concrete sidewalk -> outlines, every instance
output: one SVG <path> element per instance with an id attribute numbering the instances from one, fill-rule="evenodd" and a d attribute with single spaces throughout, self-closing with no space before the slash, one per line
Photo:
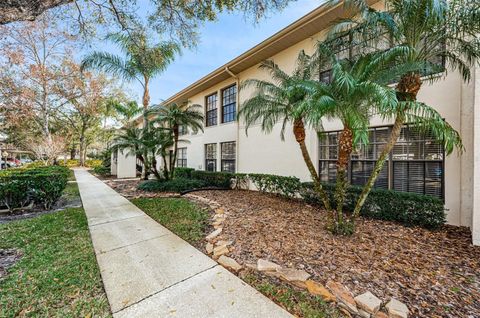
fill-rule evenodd
<path id="1" fill-rule="evenodd" d="M 114 317 L 228 317 L 292 317 L 291 315 L 208 257 L 153 220 L 126 199 L 85 170 L 77 169 L 75 173 L 102 277 L 107 295 Z"/>

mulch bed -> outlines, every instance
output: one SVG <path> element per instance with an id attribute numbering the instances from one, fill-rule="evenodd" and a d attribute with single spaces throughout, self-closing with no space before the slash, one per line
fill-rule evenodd
<path id="1" fill-rule="evenodd" d="M 472 247 L 469 229 L 462 227 L 446 226 L 437 232 L 419 228 L 405 227 L 395 223 L 375 220 L 359 219 L 357 223 L 357 232 L 351 237 L 334 236 L 325 230 L 326 215 L 324 211 L 305 204 L 301 201 L 285 199 L 256 192 L 235 190 L 233 191 L 201 191 L 194 194 L 219 202 L 229 214 L 223 226 L 222 237 L 234 240 L 234 249 L 229 255 L 244 264 L 254 264 L 258 258 L 265 258 L 284 266 L 307 270 L 318 282 L 325 283 L 330 279 L 340 282 L 348 287 L 357 295 L 369 290 L 385 302 L 394 297 L 407 304 L 411 312 L 411 317 L 480 317 L 480 247 Z"/>
<path id="2" fill-rule="evenodd" d="M 128 199 L 141 198 L 169 197 L 179 197 L 180 195 L 176 193 L 154 192 L 150 192 L 139 190 L 137 188 L 138 184 L 144 180 L 136 179 L 129 179 L 131 180 L 123 179 L 102 179 L 102 181 L 113 189 L 120 194 Z"/>

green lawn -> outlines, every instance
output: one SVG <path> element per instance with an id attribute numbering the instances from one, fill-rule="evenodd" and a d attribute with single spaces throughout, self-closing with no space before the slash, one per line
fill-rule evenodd
<path id="1" fill-rule="evenodd" d="M 15 248 L 22 251 L 23 257 L 12 267 L 7 270 L 9 274 L 0 281 L 0 317 L 14 317 L 18 316 L 35 317 L 111 317 L 109 305 L 105 294 L 88 229 L 86 217 L 82 208 L 71 208 L 64 211 L 44 215 L 31 219 L 11 222 L 0 226 L 0 249 Z M 69 183 L 64 195 L 72 198 L 79 195 L 76 183 Z"/>
<path id="2" fill-rule="evenodd" d="M 199 207 L 193 203 L 185 199 L 171 198 L 139 198 L 137 199 L 133 199 L 132 202 L 155 220 L 185 240 L 192 244 L 194 244 L 200 241 L 204 238 L 209 216 L 207 211 Z"/>

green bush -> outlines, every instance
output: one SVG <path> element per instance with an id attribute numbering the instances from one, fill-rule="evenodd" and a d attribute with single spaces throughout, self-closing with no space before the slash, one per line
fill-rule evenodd
<path id="1" fill-rule="evenodd" d="M 66 186 L 70 172 L 68 168 L 57 166 L 47 166 L 30 169 L 14 169 L 0 172 L 0 204 L 5 205 L 10 210 L 23 207 L 32 203 L 36 205 L 41 205 L 47 209 L 51 208 L 55 202 L 59 199 Z"/>
<path id="2" fill-rule="evenodd" d="M 419 226 L 427 228 L 437 228 L 446 223 L 444 204 L 440 199 L 432 196 L 422 195 L 413 193 L 401 192 L 390 190 L 372 189 L 361 211 L 361 215 L 365 217 L 398 222 L 408 226 Z M 307 203 L 315 205 L 322 206 L 321 200 L 313 190 L 313 183 L 304 183 L 300 194 Z M 347 211 L 353 211 L 357 200 L 362 190 L 362 187 L 350 186 L 348 190 L 344 206 Z M 331 184 L 324 184 L 323 186 L 332 201 L 334 200 L 335 185 Z"/>
<path id="3" fill-rule="evenodd" d="M 200 188 L 205 187 L 206 183 L 200 180 L 181 178 L 177 178 L 170 180 L 148 180 L 143 182 L 138 185 L 138 189 L 140 190 L 152 192 L 174 192 L 179 193 L 184 191 L 196 189 Z"/>
<path id="4" fill-rule="evenodd" d="M 185 178 L 189 179 L 192 178 L 192 172 L 196 170 L 194 168 L 182 167 L 177 167 L 176 169 L 175 167 L 174 174 L 175 178 Z"/>
<path id="5" fill-rule="evenodd" d="M 259 191 L 264 192 L 276 194 L 290 198 L 296 197 L 300 190 L 301 186 L 300 180 L 296 177 L 290 177 L 282 176 L 267 174 L 248 174 L 247 177 L 256 187 Z"/>
<path id="6" fill-rule="evenodd" d="M 215 172 L 195 170 L 191 172 L 191 178 L 194 179 L 200 180 L 204 182 L 206 186 L 228 189 L 231 187 L 231 183 L 235 176 L 235 174 L 228 172 Z"/>
<path id="7" fill-rule="evenodd" d="M 35 168 L 44 167 L 46 166 L 44 161 L 39 160 L 24 164 L 21 168 L 27 169 L 31 169 Z"/>
<path id="8" fill-rule="evenodd" d="M 98 175 L 102 176 L 106 176 L 110 175 L 110 169 L 109 167 L 101 166 L 97 166 L 93 168 L 93 172 Z"/>

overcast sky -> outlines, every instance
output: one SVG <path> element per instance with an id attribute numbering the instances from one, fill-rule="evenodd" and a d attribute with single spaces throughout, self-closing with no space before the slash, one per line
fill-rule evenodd
<path id="1" fill-rule="evenodd" d="M 151 104 L 157 104 L 239 55 L 274 34 L 319 6 L 324 0 L 299 0 L 292 3 L 284 10 L 261 20 L 258 24 L 254 25 L 252 21 L 245 20 L 242 14 L 221 14 L 217 22 L 205 24 L 200 30 L 200 41 L 196 49 L 190 51 L 186 50 L 170 65 L 166 71 L 155 78 L 150 84 Z M 132 82 L 126 85 L 136 97 L 139 103 L 142 95 L 142 89 L 139 84 Z M 109 44 L 96 43 L 95 49 L 113 51 Z"/>

